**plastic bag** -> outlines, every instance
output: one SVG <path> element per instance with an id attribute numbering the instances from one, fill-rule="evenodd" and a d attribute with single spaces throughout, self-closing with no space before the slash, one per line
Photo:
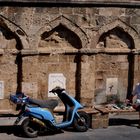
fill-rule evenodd
<path id="1" fill-rule="evenodd" d="M 133 104 L 133 108 L 137 110 L 138 108 L 139 106 L 140 108 L 140 99 L 136 99 L 135 103 Z"/>

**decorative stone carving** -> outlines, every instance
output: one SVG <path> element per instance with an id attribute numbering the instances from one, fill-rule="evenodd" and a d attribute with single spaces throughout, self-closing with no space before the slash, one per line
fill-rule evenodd
<path id="1" fill-rule="evenodd" d="M 19 38 L 21 42 L 23 49 L 29 49 L 29 42 L 26 35 L 24 35 L 26 34 L 22 32 L 24 31 L 18 30 L 15 31 L 16 34 Z"/>
<path id="2" fill-rule="evenodd" d="M 74 25 L 76 24 L 74 23 L 68 18 L 62 15 L 58 17 L 48 23 L 46 24 L 48 25 L 46 25 L 39 30 L 36 36 L 37 39 L 38 37 L 38 41 L 40 41 L 40 37 L 39 39 L 38 36 L 39 36 L 47 31 L 47 32 L 51 32 L 51 31 L 56 29 L 54 28 L 60 27 L 60 24 L 63 28 L 62 29 L 64 28 L 70 31 L 71 33 L 72 31 L 75 35 L 76 36 L 80 39 L 81 37 L 81 44 L 82 46 L 86 46 L 89 42 L 89 39 L 84 30 L 82 30 L 78 25 Z M 50 25 L 49 27 L 51 28 L 48 28 L 48 26 L 49 24 Z M 74 37 L 72 36 L 69 34 L 70 37 Z"/>
<path id="3" fill-rule="evenodd" d="M 101 35 L 100 39 L 99 40 L 99 44 L 98 42 L 97 48 L 104 48 L 102 47 L 106 48 L 119 49 L 133 49 L 134 47 L 134 43 L 131 37 L 127 33 L 123 31 L 123 29 L 117 27 Z"/>

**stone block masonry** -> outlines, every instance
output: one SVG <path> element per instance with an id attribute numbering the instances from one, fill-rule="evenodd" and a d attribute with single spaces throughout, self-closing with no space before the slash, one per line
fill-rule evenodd
<path id="1" fill-rule="evenodd" d="M 110 92 L 113 96 L 115 93 L 121 102 L 132 93 L 133 87 L 140 79 L 140 66 L 139 62 L 140 38 L 139 39 L 140 33 L 139 27 L 140 25 L 139 14 L 140 16 L 139 1 L 134 1 L 132 2 L 127 0 L 121 1 L 106 1 L 106 5 L 101 1 L 65 1 L 65 3 L 53 1 L 19 1 L 7 1 L 0 1 L 0 80 L 3 84 L 0 87 L 0 109 L 3 110 L 15 109 L 15 107 L 8 101 L 10 93 L 23 92 L 28 95 L 35 98 L 44 99 L 50 98 L 48 93 L 49 87 L 49 75 L 63 75 L 65 78 L 65 83 L 57 77 L 51 85 L 52 86 L 61 85 L 65 86 L 67 91 L 79 101 L 87 107 L 91 107 L 97 104 L 103 104 L 107 102 L 107 96 Z M 108 85 L 109 78 L 111 81 Z"/>

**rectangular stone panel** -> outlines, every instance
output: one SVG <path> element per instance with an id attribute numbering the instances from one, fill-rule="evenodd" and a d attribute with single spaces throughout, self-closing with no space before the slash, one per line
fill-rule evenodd
<path id="1" fill-rule="evenodd" d="M 0 81 L 0 99 L 4 99 L 4 81 Z"/>
<path id="2" fill-rule="evenodd" d="M 33 97 L 36 98 L 37 96 L 38 89 L 38 85 L 37 82 L 22 82 L 22 92 L 24 92 L 26 94 L 33 94 Z"/>

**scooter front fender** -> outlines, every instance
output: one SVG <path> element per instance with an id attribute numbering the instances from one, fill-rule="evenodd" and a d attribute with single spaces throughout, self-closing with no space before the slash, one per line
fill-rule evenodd
<path id="1" fill-rule="evenodd" d="M 22 113 L 22 114 L 18 116 L 14 123 L 14 125 L 22 124 L 21 123 L 22 121 L 29 116 L 27 113 Z"/>

